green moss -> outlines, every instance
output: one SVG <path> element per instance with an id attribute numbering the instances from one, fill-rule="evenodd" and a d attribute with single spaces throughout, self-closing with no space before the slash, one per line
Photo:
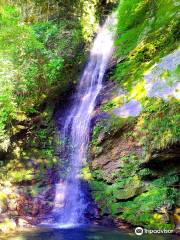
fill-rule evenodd
<path id="1" fill-rule="evenodd" d="M 169 229 L 173 228 L 173 224 L 167 224 L 164 218 L 157 219 L 154 215 L 156 209 L 159 208 L 165 204 L 166 205 L 175 203 L 174 202 L 175 194 L 175 190 L 165 187 L 150 187 L 149 191 L 146 192 L 137 197 L 132 201 L 127 202 L 123 204 L 122 209 L 123 207 L 123 214 L 120 216 L 136 225 L 144 225 L 148 228 L 153 228 L 164 229 L 162 228 Z M 167 221 L 169 220 L 168 218 Z"/>
<path id="2" fill-rule="evenodd" d="M 91 144 L 93 146 L 100 147 L 103 140 L 100 135 L 104 136 L 106 139 L 109 134 L 109 137 L 114 135 L 117 132 L 124 127 L 128 126 L 132 126 L 136 120 L 135 119 L 134 117 L 122 118 L 116 116 L 112 112 L 110 116 L 109 114 L 109 118 L 105 120 L 102 120 L 99 122 L 94 126 L 92 135 Z"/>
<path id="3" fill-rule="evenodd" d="M 86 166 L 82 168 L 80 175 L 81 178 L 86 181 L 90 181 L 92 177 L 91 171 L 90 170 L 88 166 Z"/>
<path id="4" fill-rule="evenodd" d="M 119 171 L 119 176 L 123 177 L 127 177 L 129 173 L 129 176 L 134 176 L 138 171 L 140 167 L 141 162 L 140 159 L 137 158 L 137 156 L 132 154 L 132 155 L 127 156 L 127 155 L 121 158 L 120 157 L 121 164 L 120 173 Z"/>
<path id="5" fill-rule="evenodd" d="M 16 171 L 12 171 L 8 172 L 8 178 L 11 179 L 12 182 L 20 182 L 28 180 L 32 180 L 33 178 L 33 174 L 32 170 L 31 170 L 20 169 Z"/>
<path id="6" fill-rule="evenodd" d="M 152 98 L 144 100 L 143 112 L 138 119 L 136 127 L 136 131 L 134 133 L 135 137 L 139 133 L 141 136 L 140 143 L 148 149 L 146 150 L 159 149 L 163 149 L 169 145 L 174 143 L 178 141 L 180 133 L 179 131 L 178 124 L 180 117 L 178 109 L 179 109 L 179 102 L 175 99 L 168 101 L 169 102 L 159 99 Z"/>
<path id="7" fill-rule="evenodd" d="M 118 98 L 113 99 L 101 107 L 101 110 L 109 113 L 109 118 L 105 123 L 101 122 L 95 127 L 93 135 L 93 144 L 97 147 L 101 148 L 101 157 L 103 157 L 104 150 L 108 145 L 109 151 L 115 150 L 115 156 L 112 157 L 112 162 L 116 157 L 117 147 L 114 143 L 119 144 L 120 150 L 122 145 L 122 155 L 119 161 L 119 168 L 112 176 L 111 181 L 107 182 L 107 177 L 108 171 L 105 167 L 92 172 L 92 183 L 93 195 L 101 210 L 102 214 L 107 214 L 115 218 L 123 219 L 135 225 L 151 229 L 174 229 L 174 224 L 171 219 L 173 206 L 178 203 L 178 193 L 176 187 L 178 181 L 177 172 L 177 167 L 168 166 L 159 171 L 155 166 L 147 167 L 144 163 L 152 152 L 165 149 L 178 142 L 180 134 L 179 129 L 179 104 L 178 100 L 172 97 L 165 101 L 159 98 L 147 97 L 147 91 L 145 85 L 144 75 L 151 71 L 151 67 L 163 57 L 179 47 L 179 20 L 178 11 L 180 6 L 178 1 L 169 0 L 167 1 L 159 0 L 155 1 L 137 0 L 133 1 L 129 0 L 123 0 L 119 2 L 116 47 L 116 56 L 119 61 L 111 78 L 124 88 L 126 94 L 122 99 Z M 113 116 L 112 110 L 133 99 L 138 100 L 142 107 L 142 111 L 139 117 L 124 119 Z M 158 78 L 167 80 L 167 85 L 172 86 L 179 80 L 179 65 L 176 68 L 171 70 L 165 69 Z M 125 141 L 129 147 L 129 149 L 124 148 Z M 96 154 L 96 162 L 99 158 Z M 153 81 L 157 76 L 154 74 Z"/>
<path id="8" fill-rule="evenodd" d="M 121 97 L 116 97 L 111 100 L 105 104 L 101 106 L 101 110 L 104 112 L 108 112 L 116 107 L 118 107 L 122 105 L 124 101 L 124 96 L 119 96 Z"/>
<path id="9" fill-rule="evenodd" d="M 178 25 L 179 21 L 178 14 L 179 4 L 171 0 L 165 2 L 161 0 L 155 1 L 150 1 L 138 0 L 133 2 L 128 0 L 129 1 L 121 1 L 119 5 L 118 16 L 119 21 L 118 24 L 118 30 L 117 48 L 118 46 L 117 55 L 119 57 L 126 56 L 125 60 L 117 65 L 116 71 L 113 77 L 117 82 L 123 83 L 125 88 L 129 90 L 134 86 L 134 84 L 142 78 L 144 72 L 151 66 L 161 57 L 168 53 L 174 49 L 178 46 Z"/>
<path id="10" fill-rule="evenodd" d="M 92 181 L 92 185 L 93 195 L 100 208 L 101 208 L 102 214 L 107 213 L 112 216 L 119 217 L 128 221 L 135 225 L 145 226 L 146 228 L 153 229 L 151 228 L 160 229 L 173 229 L 173 224 L 171 221 L 170 216 L 168 211 L 168 207 L 173 205 L 176 200 L 176 197 L 178 192 L 174 189 L 167 186 L 170 186 L 178 181 L 177 177 L 171 175 L 152 181 L 146 189 L 142 191 L 142 183 L 139 177 L 136 176 L 132 177 L 128 177 L 128 174 L 124 180 L 117 179 L 116 182 L 111 185 L 105 184 L 102 180 L 96 181 Z M 131 200 L 132 196 L 134 198 Z"/>

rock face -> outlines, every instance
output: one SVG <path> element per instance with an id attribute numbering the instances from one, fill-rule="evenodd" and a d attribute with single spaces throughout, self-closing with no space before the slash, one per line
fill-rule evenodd
<path id="1" fill-rule="evenodd" d="M 90 182 L 93 197 L 98 206 L 101 216 L 110 216 L 118 226 L 118 221 L 117 219 L 126 221 L 134 224 L 147 226 L 151 222 L 158 228 L 165 227 L 174 228 L 175 225 L 179 226 L 177 213 L 172 221 L 173 217 L 172 210 L 175 207 L 171 205 L 167 211 L 158 213 L 157 206 L 163 206 L 164 202 L 171 202 L 171 196 L 168 196 L 168 192 L 174 191 L 173 186 L 177 186 L 178 180 L 176 173 L 179 169 L 178 165 L 175 158 L 171 158 L 164 153 L 168 159 L 164 160 L 159 156 L 163 155 L 163 151 L 156 155 L 163 161 L 172 161 L 172 162 L 162 167 L 159 161 L 157 164 L 158 158 L 153 159 L 154 155 L 149 159 L 148 163 L 143 160 L 143 149 L 136 140 L 131 137 L 124 139 L 122 135 L 110 137 L 100 144 L 102 151 L 96 155 L 93 149 L 92 152 L 92 162 L 89 163 L 92 174 Z M 175 206 L 178 206 L 178 197 L 176 200 Z M 141 221 L 141 216 L 144 216 L 145 220 Z M 171 181 L 168 183 L 165 181 Z"/>
<path id="2" fill-rule="evenodd" d="M 161 59 L 159 63 L 154 65 L 149 72 L 145 74 L 144 79 L 145 77 L 145 88 L 147 92 L 147 96 L 150 97 L 158 97 L 162 98 L 166 100 L 170 97 L 180 98 L 180 84 L 177 76 L 177 72 L 172 72 L 177 68 L 178 64 L 180 64 L 180 49 L 177 49 L 177 50 Z M 171 72 L 174 74 L 168 74 Z"/>
<path id="3" fill-rule="evenodd" d="M 121 187 L 115 191 L 118 191 L 115 193 L 116 199 L 121 201 L 122 200 L 127 200 L 132 198 L 136 196 L 142 192 L 142 185 L 140 179 L 138 177 L 134 176 L 130 181 L 123 186 L 123 188 Z"/>
<path id="4" fill-rule="evenodd" d="M 114 109 L 113 111 L 116 115 L 120 117 L 125 118 L 132 116 L 133 117 L 137 117 L 140 113 L 142 109 L 141 104 L 141 103 L 135 100 L 131 100 L 131 101 L 125 104 L 119 108 Z"/>
<path id="5" fill-rule="evenodd" d="M 164 57 L 145 74 L 142 81 L 129 93 L 122 90 L 120 95 L 118 95 L 119 86 L 113 85 L 113 91 L 110 87 L 105 94 L 105 100 L 101 97 L 102 103 L 94 113 L 95 124 L 93 132 L 90 150 L 89 167 L 91 171 L 91 178 L 89 181 L 91 187 L 92 195 L 98 207 L 101 216 L 107 216 L 112 219 L 118 226 L 118 222 L 125 221 L 134 225 L 143 226 L 147 228 L 162 229 L 179 229 L 179 200 L 180 198 L 178 193 L 180 165 L 178 160 L 180 155 L 179 148 L 179 142 L 176 131 L 178 132 L 176 117 L 177 111 L 178 86 L 177 67 L 180 61 L 179 49 Z M 136 93 L 141 89 L 141 95 Z M 106 119 L 100 117 L 106 115 Z"/>
<path id="6" fill-rule="evenodd" d="M 113 139 L 109 139 L 104 142 L 103 152 L 101 154 L 97 154 L 92 150 L 92 155 L 95 155 L 91 165 L 93 171 L 96 170 L 100 169 L 106 171 L 105 178 L 109 179 L 113 178 L 112 174 L 116 174 L 123 166 L 124 162 L 120 159 L 127 156 L 130 154 L 136 154 L 136 156 L 140 157 L 142 153 L 142 149 L 141 148 L 136 141 L 136 140 L 130 137 L 127 139 L 120 139 L 119 136 L 115 136 Z"/>
<path id="7" fill-rule="evenodd" d="M 31 175 L 31 179 L 25 180 L 24 173 L 25 169 L 19 169 L 19 173 L 23 173 L 21 179 L 19 174 L 16 173 L 16 179 L 14 178 L 12 182 L 12 177 L 0 183 L 0 231 L 7 232 L 15 229 L 19 227 L 30 227 L 39 223 L 52 211 L 55 194 L 55 184 L 58 178 L 56 168 L 49 167 L 48 169 L 44 169 L 40 171 L 40 165 L 34 165 L 34 173 Z M 28 170 L 26 170 L 26 178 L 28 175 Z M 40 172 L 42 175 L 38 176 Z M 37 158 L 36 164 L 38 162 Z M 41 162 L 40 158 L 39 162 Z"/>
<path id="8" fill-rule="evenodd" d="M 43 220 L 46 215 L 52 210 L 53 206 L 53 202 L 55 193 L 55 189 L 54 185 L 46 185 L 46 190 L 45 187 L 38 189 L 42 193 L 35 196 L 30 196 L 28 192 L 27 191 L 26 187 L 23 187 L 19 188 L 19 186 L 9 186 L 9 188 L 10 192 L 7 192 L 7 188 L 6 185 L 2 186 L 1 184 L 1 196 L 3 196 L 3 200 L 1 202 L 1 206 L 0 210 L 1 210 L 0 226 L 9 219 L 8 221 L 15 221 L 16 228 L 18 226 L 23 227 L 36 224 Z"/>

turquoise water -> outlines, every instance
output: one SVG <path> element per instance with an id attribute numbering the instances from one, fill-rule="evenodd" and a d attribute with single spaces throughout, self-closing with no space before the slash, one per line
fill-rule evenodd
<path id="1" fill-rule="evenodd" d="M 129 233 L 115 229 L 106 228 L 102 227 L 85 227 L 70 229 L 44 229 L 34 232 L 25 232 L 19 233 L 15 235 L 4 238 L 4 239 L 0 237 L 0 239 L 7 240 L 136 240 L 140 239 L 145 240 L 149 240 L 153 239 L 160 240 L 166 239 L 164 240 L 174 240 L 179 239 L 175 236 L 170 234 L 162 235 L 157 234 L 149 235 L 151 234 L 146 234 L 139 236 L 137 236 L 133 233 Z"/>

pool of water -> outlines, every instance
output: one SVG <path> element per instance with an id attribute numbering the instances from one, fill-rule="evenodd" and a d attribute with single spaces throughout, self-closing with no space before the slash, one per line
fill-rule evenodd
<path id="1" fill-rule="evenodd" d="M 136 236 L 133 232 L 128 232 L 122 231 L 115 229 L 109 229 L 111 228 L 88 226 L 90 227 L 86 227 L 67 229 L 41 229 L 37 231 L 33 232 L 32 231 L 22 232 L 16 234 L 12 236 L 7 236 L 4 238 L 0 238 L 0 239 L 5 240 L 59 240 L 136 240 L 140 239 L 145 240 L 149 240 L 153 239 L 160 240 L 166 239 L 164 240 L 174 240 L 179 239 L 175 236 L 170 234 L 163 235 L 157 234 L 149 235 L 151 234 L 144 234 L 140 236 Z"/>

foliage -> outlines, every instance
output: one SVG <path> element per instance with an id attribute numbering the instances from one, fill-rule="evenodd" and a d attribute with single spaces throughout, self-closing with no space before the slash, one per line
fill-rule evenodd
<path id="1" fill-rule="evenodd" d="M 2 1 L 0 5 L 0 62 L 1 66 L 0 81 L 0 149 L 6 152 L 11 144 L 12 129 L 16 128 L 17 122 L 28 121 L 33 114 L 38 115 L 42 108 L 41 106 L 51 98 L 55 99 L 65 92 L 76 80 L 75 75 L 78 71 L 77 67 L 83 61 L 85 54 L 81 51 L 85 41 L 89 41 L 95 29 L 96 9 L 96 2 L 86 1 L 86 5 L 83 1 L 76 1 L 72 4 L 68 4 L 62 1 L 61 6 L 55 0 L 50 1 L 34 1 L 21 3 L 18 1 Z M 89 22 L 90 26 L 86 29 L 88 19 L 93 19 L 93 23 Z M 19 116 L 24 116 L 20 120 Z"/>
<path id="2" fill-rule="evenodd" d="M 10 180 L 11 178 L 13 182 L 20 182 L 28 180 L 32 180 L 33 177 L 32 172 L 31 170 L 17 169 L 19 170 L 9 172 L 8 177 Z"/>
<path id="3" fill-rule="evenodd" d="M 6 5 L 1 10 L 1 25 L 0 38 L 1 46 L 0 53 L 2 66 L 3 66 L 0 79 L 1 83 L 0 97 L 1 109 L 0 120 L 1 132 L 5 134 L 1 134 L 2 143 L 6 135 L 12 136 L 8 125 L 13 125 L 13 122 L 17 119 L 16 116 L 20 113 L 30 113 L 35 112 L 34 105 L 41 103 L 42 99 L 44 99 L 47 85 L 49 79 L 44 79 L 41 77 L 45 74 L 42 72 L 41 61 L 48 61 L 44 59 L 49 55 L 44 54 L 45 48 L 41 42 L 36 37 L 35 33 L 31 27 L 20 24 L 20 18 L 17 10 L 10 6 Z M 22 44 L 18 44 L 20 40 Z"/>
<path id="4" fill-rule="evenodd" d="M 106 103 L 107 104 L 102 105 L 101 109 L 103 110 L 101 111 L 108 112 L 113 109 L 113 108 L 118 107 L 123 104 L 124 100 L 124 97 L 122 96 L 118 97 L 116 97 Z"/>
<path id="5" fill-rule="evenodd" d="M 178 141 L 180 134 L 178 125 L 179 125 L 180 116 L 178 111 L 179 107 L 179 103 L 175 98 L 170 101 L 165 101 L 161 99 L 157 99 L 147 99 L 144 102 L 144 109 L 142 115 L 138 119 L 136 127 L 134 134 L 136 136 L 141 135 L 140 141 L 142 145 L 146 147 L 149 151 L 153 149 L 163 149 L 172 144 Z"/>
<path id="6" fill-rule="evenodd" d="M 98 125 L 97 123 L 93 129 L 93 131 L 91 143 L 93 145 L 97 145 L 98 143 L 98 138 L 101 132 L 102 133 L 106 133 L 106 135 L 109 131 L 109 127 L 108 126 L 103 124 L 104 123 L 98 123 Z"/>
<path id="7" fill-rule="evenodd" d="M 160 178 L 151 182 L 147 188 L 145 192 L 141 192 L 135 197 L 131 200 L 121 201 L 117 200 L 118 197 L 124 197 L 131 196 L 133 190 L 142 186 L 138 184 L 139 179 L 137 176 L 131 177 L 127 175 L 124 179 L 119 176 L 114 183 L 110 185 L 102 181 L 102 179 L 93 180 L 91 183 L 91 187 L 93 191 L 93 195 L 97 203 L 99 203 L 100 209 L 101 207 L 102 214 L 107 213 L 115 217 L 119 217 L 128 221 L 136 225 L 144 226 L 150 229 L 154 228 L 159 229 L 172 229 L 173 225 L 170 220 L 168 216 L 167 208 L 170 207 L 171 208 L 175 201 L 178 192 L 174 189 L 169 186 L 178 181 L 176 176 L 169 175 Z M 164 209 L 161 213 L 160 209 Z"/>
<path id="8" fill-rule="evenodd" d="M 120 2 L 118 12 L 118 26 L 117 53 L 117 57 L 125 56 L 125 60 L 117 65 L 115 73 L 113 77 L 116 81 L 123 83 L 125 88 L 129 90 L 133 87 L 136 82 L 140 80 L 144 72 L 160 58 L 174 49 L 178 46 L 178 38 L 179 34 L 178 30 L 179 18 L 178 16 L 179 2 L 171 0 L 165 1 L 160 0 L 156 1 L 140 0 L 133 1 L 125 0 Z"/>
<path id="9" fill-rule="evenodd" d="M 125 203 L 122 203 L 122 208 L 123 206 L 124 210 L 122 214 L 122 217 L 132 222 L 133 224 L 138 225 L 144 225 L 148 228 L 153 228 L 157 227 L 160 229 L 172 229 L 173 225 L 172 224 L 168 218 L 168 213 L 166 208 L 173 206 L 177 193 L 178 192 L 174 189 L 167 186 L 178 181 L 177 177 L 172 178 L 171 174 L 166 176 L 153 181 L 148 188 L 148 191 L 136 197 L 133 201 L 129 201 Z M 162 212 L 159 213 L 161 213 L 158 219 L 155 216 L 154 211 L 160 211 L 157 209 L 160 209 L 164 207 L 164 212 L 165 215 L 163 217 Z M 133 217 L 136 216 L 135 218 Z M 164 217 L 165 219 L 162 218 Z"/>
<path id="10" fill-rule="evenodd" d="M 170 218 L 172 214 L 168 211 L 175 205 L 178 198 L 178 194 L 175 184 L 178 182 L 177 169 L 174 174 L 170 174 L 172 165 L 166 166 L 160 171 L 156 165 L 150 162 L 146 165 L 143 162 L 155 151 L 166 149 L 179 141 L 179 104 L 178 99 L 171 97 L 165 100 L 157 97 L 148 97 L 144 76 L 161 58 L 170 53 L 179 46 L 179 16 L 178 11 L 180 6 L 178 1 L 169 0 L 167 1 L 159 0 L 155 1 L 147 0 L 119 0 L 116 48 L 116 58 L 119 59 L 111 78 L 119 84 L 123 89 L 126 94 L 122 97 L 118 97 L 111 100 L 102 106 L 101 110 L 109 115 L 109 118 L 97 124 L 94 129 L 92 140 L 93 144 L 101 150 L 101 156 L 96 155 L 96 162 L 100 161 L 106 153 L 104 149 L 108 146 L 113 155 L 106 166 L 99 168 L 92 172 L 91 185 L 93 196 L 101 210 L 102 214 L 109 215 L 115 218 L 123 219 L 135 225 L 151 229 L 173 229 L 174 225 Z M 137 100 L 142 107 L 142 112 L 135 118 L 118 118 L 113 115 L 113 109 L 119 107 L 133 99 Z M 168 67 L 164 68 L 162 74 L 158 77 L 159 81 L 166 79 L 167 85 L 172 87 L 179 80 L 179 66 L 171 70 L 168 63 Z M 117 149 L 118 139 L 120 139 L 119 145 L 121 150 L 121 141 L 125 142 L 127 136 L 132 145 L 127 151 L 122 145 L 122 155 L 119 160 L 119 165 L 109 178 L 109 171 L 108 166 L 114 165 L 113 160 L 117 161 Z M 156 81 L 156 75 L 154 73 L 152 83 Z M 161 67 L 161 62 L 156 67 L 154 71 Z M 102 137 L 107 141 L 100 141 Z M 168 61 L 174 61 L 173 57 Z M 104 126 L 108 127 L 108 131 Z"/>
<path id="11" fill-rule="evenodd" d="M 92 176 L 91 173 L 91 172 L 88 166 L 86 166 L 82 168 L 80 175 L 81 178 L 86 181 L 90 181 Z"/>
<path id="12" fill-rule="evenodd" d="M 123 118 L 116 117 L 115 115 L 109 115 L 109 118 L 102 120 L 95 125 L 93 129 L 92 137 L 91 142 L 92 145 L 96 146 L 100 145 L 102 140 L 100 135 L 104 136 L 105 139 L 107 136 L 111 136 L 115 134 L 118 130 L 122 129 L 127 126 L 132 125 L 134 124 L 134 120 L 135 120 L 133 117 Z"/>
<path id="13" fill-rule="evenodd" d="M 119 176 L 121 176 L 121 178 L 125 177 L 125 179 L 128 175 L 130 176 L 134 176 L 138 171 L 140 167 L 140 163 L 141 163 L 139 159 L 138 160 L 137 156 L 132 154 L 132 155 L 127 156 L 127 155 L 121 158 L 120 157 L 120 161 L 122 161 L 122 168 L 120 168 Z"/>

